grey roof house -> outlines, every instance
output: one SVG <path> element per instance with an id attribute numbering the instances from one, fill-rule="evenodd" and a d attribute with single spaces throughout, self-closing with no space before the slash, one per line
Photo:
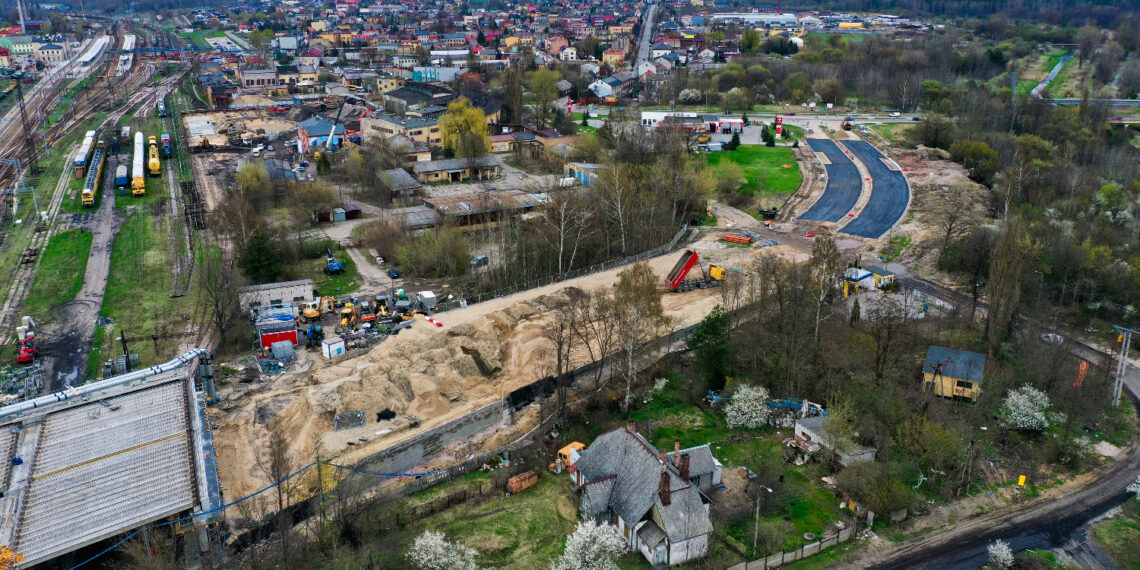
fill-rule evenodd
<path id="1" fill-rule="evenodd" d="M 580 492 L 580 507 L 584 516 L 614 524 L 633 550 L 640 552 L 653 566 L 674 565 L 704 557 L 708 551 L 709 536 L 713 529 L 709 516 L 710 500 L 691 479 L 708 477 L 710 487 L 714 474 L 719 479 L 719 465 L 705 446 L 688 450 L 675 449 L 673 456 L 658 449 L 637 433 L 634 424 L 601 435 L 585 450 L 571 468 L 570 473 Z M 694 474 L 694 466 L 711 472 Z M 673 457 L 680 457 L 679 463 Z"/>

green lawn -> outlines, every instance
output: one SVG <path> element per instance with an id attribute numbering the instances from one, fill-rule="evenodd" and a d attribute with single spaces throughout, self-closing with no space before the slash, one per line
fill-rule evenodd
<path id="1" fill-rule="evenodd" d="M 298 277 L 299 278 L 311 277 L 320 296 L 337 296 L 356 291 L 362 284 L 356 265 L 352 258 L 342 251 L 334 251 L 335 258 L 343 264 L 344 272 L 337 275 L 325 275 L 323 269 L 327 266 L 325 257 L 302 261 L 300 265 L 306 270 L 307 275 Z"/>
<path id="2" fill-rule="evenodd" d="M 48 320 L 52 308 L 73 299 L 79 291 L 82 285 L 93 236 L 89 231 L 73 229 L 55 235 L 49 241 L 47 246 L 41 253 L 41 261 L 32 287 L 25 303 L 24 312 L 40 320 Z"/>
<path id="3" fill-rule="evenodd" d="M 189 40 L 194 45 L 200 47 L 209 48 L 213 47 L 206 41 L 206 38 L 224 37 L 225 35 L 224 31 L 216 30 L 196 30 L 195 32 L 189 33 L 183 33 L 179 35 Z"/>
<path id="4" fill-rule="evenodd" d="M 1122 515 L 1111 519 L 1095 526 L 1091 534 L 1094 542 L 1107 552 L 1119 568 L 1140 568 L 1140 502 L 1130 498 L 1124 507 Z"/>
<path id="5" fill-rule="evenodd" d="M 766 195 L 789 194 L 794 193 L 799 187 L 802 181 L 802 176 L 792 148 L 788 146 L 769 147 L 757 145 L 743 145 L 732 151 L 711 152 L 706 154 L 709 165 L 714 167 L 726 161 L 741 165 L 746 181 L 739 191 L 752 195 L 761 194 Z"/>
<path id="6" fill-rule="evenodd" d="M 544 568 L 562 553 L 566 536 L 573 531 L 577 518 L 577 511 L 568 476 L 539 471 L 540 479 L 538 485 L 516 495 L 494 499 L 473 507 L 450 509 L 422 520 L 422 528 L 441 531 L 480 551 L 477 562 L 485 567 Z"/>
<path id="7" fill-rule="evenodd" d="M 126 329 L 128 338 L 148 338 L 153 334 L 163 335 L 183 332 L 192 326 L 191 318 L 200 318 L 194 287 L 186 297 L 171 298 L 173 276 L 170 231 L 178 231 L 181 220 L 152 215 L 149 207 L 136 206 L 129 209 L 113 244 L 111 255 L 111 267 L 105 291 L 105 298 L 100 315 L 112 319 L 114 326 L 107 336 L 117 336 L 122 329 Z M 139 353 L 143 365 L 152 365 L 175 355 L 177 343 L 173 338 L 158 342 L 157 349 L 153 342 L 136 342 L 129 347 L 132 353 Z"/>

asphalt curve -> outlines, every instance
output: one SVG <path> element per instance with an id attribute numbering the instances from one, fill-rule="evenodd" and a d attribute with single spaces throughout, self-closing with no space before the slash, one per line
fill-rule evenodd
<path id="1" fill-rule="evenodd" d="M 831 163 L 825 166 L 828 179 L 823 195 L 799 218 L 829 222 L 838 222 L 852 210 L 858 200 L 861 192 L 861 182 L 859 173 L 855 165 L 833 141 L 826 139 L 807 139 L 807 143 L 813 151 L 823 153 Z"/>
<path id="2" fill-rule="evenodd" d="M 884 155 L 867 142 L 850 140 L 843 143 L 865 166 L 870 174 L 873 183 L 871 197 L 862 211 L 852 222 L 842 229 L 843 233 L 869 238 L 879 238 L 890 230 L 902 217 L 908 205 L 910 195 L 908 185 L 901 171 L 891 170 L 880 160 Z"/>

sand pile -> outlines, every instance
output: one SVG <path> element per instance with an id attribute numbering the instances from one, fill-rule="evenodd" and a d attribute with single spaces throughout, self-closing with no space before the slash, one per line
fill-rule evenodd
<path id="1" fill-rule="evenodd" d="M 415 416 L 422 422 L 445 417 L 454 409 L 464 411 L 476 402 L 498 399 L 502 394 L 544 376 L 548 367 L 544 364 L 553 345 L 543 335 L 541 310 L 568 294 L 577 294 L 573 287 L 557 293 L 515 303 L 503 309 L 494 311 L 471 323 L 462 324 L 435 334 L 402 334 L 386 341 L 365 355 L 304 374 L 285 385 L 248 398 L 219 418 L 220 426 L 216 433 L 219 461 L 223 466 L 222 483 L 231 493 L 251 491 L 264 485 L 267 478 L 258 463 L 268 465 L 270 433 L 277 431 L 287 437 L 293 457 L 310 459 L 316 455 L 318 441 L 323 441 L 321 456 L 336 458 L 351 450 L 354 457 L 364 450 L 321 437 L 333 429 L 333 417 L 340 412 L 363 411 L 369 422 L 387 408 L 401 417 Z M 376 449 L 395 442 L 397 433 L 387 439 L 372 441 Z M 409 333 L 429 325 L 417 323 Z"/>

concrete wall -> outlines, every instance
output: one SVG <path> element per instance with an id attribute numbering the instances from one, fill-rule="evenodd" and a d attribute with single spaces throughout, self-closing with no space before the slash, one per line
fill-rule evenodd
<path id="1" fill-rule="evenodd" d="M 427 462 L 442 452 L 446 446 L 479 432 L 490 427 L 502 419 L 502 402 L 496 402 L 471 413 L 380 451 L 357 464 L 360 469 L 385 473 L 406 473 Z"/>
<path id="2" fill-rule="evenodd" d="M 732 566 L 728 570 L 763 570 L 774 568 L 800 560 L 811 556 L 838 544 L 849 541 L 854 535 L 854 528 L 848 527 L 836 534 L 809 544 L 795 551 L 777 553 L 764 558 Z"/>

